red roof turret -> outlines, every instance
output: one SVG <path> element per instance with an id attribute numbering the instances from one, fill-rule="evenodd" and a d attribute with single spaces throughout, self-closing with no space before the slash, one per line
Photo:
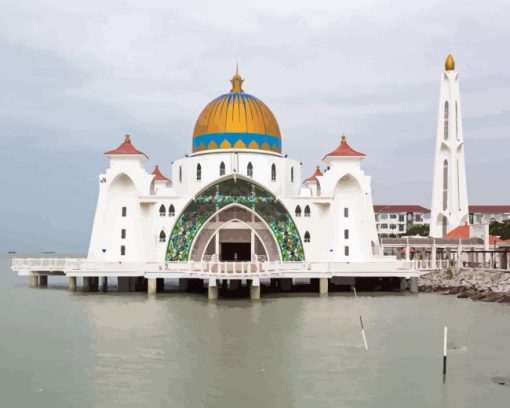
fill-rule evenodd
<path id="1" fill-rule="evenodd" d="M 332 156 L 340 157 L 342 156 L 347 157 L 351 156 L 354 157 L 363 157 L 366 155 L 353 149 L 347 144 L 345 135 L 343 135 L 341 139 L 341 142 L 339 146 L 333 151 L 327 154 L 324 158 Z"/>
<path id="2" fill-rule="evenodd" d="M 148 157 L 142 152 L 136 149 L 133 145 L 131 141 L 130 136 L 131 135 L 127 134 L 122 144 L 115 149 L 106 152 L 105 155 L 142 155 L 146 157 L 148 160 Z"/>
<path id="3" fill-rule="evenodd" d="M 323 176 L 323 174 L 320 170 L 320 166 L 317 166 L 316 169 L 315 173 L 310 177 L 305 180 L 305 182 L 308 182 L 317 181 L 317 177 L 319 176 Z"/>
<path id="4" fill-rule="evenodd" d="M 156 165 L 152 173 L 155 177 L 154 178 L 155 181 L 160 181 L 171 182 L 171 180 L 164 176 L 161 172 L 158 165 Z"/>

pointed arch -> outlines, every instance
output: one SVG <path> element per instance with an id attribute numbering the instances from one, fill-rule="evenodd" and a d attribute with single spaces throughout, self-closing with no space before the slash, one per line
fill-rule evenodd
<path id="1" fill-rule="evenodd" d="M 448 161 L 446 158 L 443 163 L 443 210 L 446 210 L 448 207 L 448 179 L 449 175 L 448 174 L 449 170 L 449 166 Z"/>
<path id="2" fill-rule="evenodd" d="M 169 207 L 168 212 L 168 216 L 171 217 L 175 216 L 175 209 L 172 203 Z"/>
<path id="3" fill-rule="evenodd" d="M 276 181 L 276 167 L 274 163 L 271 166 L 271 181 Z"/>
<path id="4" fill-rule="evenodd" d="M 161 217 L 164 217 L 166 214 L 166 209 L 164 205 L 162 203 L 159 209 L 159 213 Z"/>
<path id="5" fill-rule="evenodd" d="M 306 243 L 310 243 L 311 239 L 310 233 L 307 230 L 304 235 L 304 242 Z"/>
<path id="6" fill-rule="evenodd" d="M 294 167 L 291 167 L 291 183 L 295 182 L 294 181 Z"/>
<path id="7" fill-rule="evenodd" d="M 201 165 L 202 164 L 198 163 L 196 169 L 196 179 L 197 181 L 201 181 L 202 177 L 202 170 Z"/>
<path id="8" fill-rule="evenodd" d="M 225 174 L 225 163 L 222 161 L 220 164 L 219 170 L 219 174 L 220 176 L 224 176 Z"/>
<path id="9" fill-rule="evenodd" d="M 253 166 L 251 162 L 249 162 L 247 166 L 247 176 L 251 178 L 253 177 Z"/>
<path id="10" fill-rule="evenodd" d="M 295 216 L 297 217 L 301 217 L 302 211 L 300 206 L 298 205 L 297 204 L 295 211 Z"/>
<path id="11" fill-rule="evenodd" d="M 162 243 L 166 242 L 166 235 L 164 231 L 165 230 L 161 230 L 159 236 L 159 242 Z"/>
<path id="12" fill-rule="evenodd" d="M 309 205 L 306 205 L 304 211 L 304 217 L 310 217 L 311 215 L 311 211 Z"/>
<path id="13" fill-rule="evenodd" d="M 278 244 L 281 255 L 281 260 L 285 262 L 304 261 L 304 251 L 300 235 L 292 217 L 282 203 L 269 191 L 261 185 L 242 175 L 238 175 L 235 179 L 231 176 L 222 180 L 209 185 L 200 192 L 191 200 L 180 214 L 169 237 L 166 257 L 167 261 L 189 261 L 190 253 L 198 233 L 206 222 L 221 209 L 232 204 L 237 204 L 245 207 L 255 212 L 267 225 Z"/>
<path id="14" fill-rule="evenodd" d="M 179 182 L 182 183 L 182 166 L 179 166 Z"/>

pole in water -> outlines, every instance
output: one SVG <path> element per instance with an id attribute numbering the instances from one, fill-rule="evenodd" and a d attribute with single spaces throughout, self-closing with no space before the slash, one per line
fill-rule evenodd
<path id="1" fill-rule="evenodd" d="M 357 300 L 357 293 L 354 285 L 353 287 L 354 294 L 355 296 L 355 300 L 358 311 L 361 328 L 362 336 L 364 344 L 366 350 L 368 350 L 368 347 L 365 333 L 364 328 L 362 317 Z"/>
<path id="2" fill-rule="evenodd" d="M 443 354 L 443 383 L 447 382 L 446 381 L 447 365 L 447 332 L 448 330 L 446 325 L 444 328 L 444 335 Z"/>

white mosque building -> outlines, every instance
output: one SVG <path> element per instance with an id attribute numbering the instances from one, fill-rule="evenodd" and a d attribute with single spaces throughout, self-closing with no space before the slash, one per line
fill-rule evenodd
<path id="1" fill-rule="evenodd" d="M 303 181 L 300 162 L 284 156 L 278 123 L 269 108 L 259 99 L 243 91 L 241 78 L 237 72 L 232 79 L 232 90 L 209 103 L 198 117 L 193 134 L 192 154 L 173 163 L 171 180 L 162 174 L 157 165 L 151 174 L 144 169 L 148 157 L 136 148 L 128 135 L 118 148 L 104 153 L 110 158 L 110 167 L 99 176 L 100 190 L 88 256 L 88 260 L 113 261 L 200 261 L 205 260 L 236 261 L 253 261 L 259 259 L 284 262 L 306 261 L 355 262 L 372 260 L 379 252 L 379 243 L 375 225 L 369 176 L 360 167 L 365 155 L 352 149 L 343 135 L 337 148 L 324 154 L 324 172 L 318 167 L 314 174 Z"/>
<path id="2" fill-rule="evenodd" d="M 366 155 L 351 148 L 343 135 L 337 147 L 324 152 L 322 171 L 320 165 L 311 176 L 301 174 L 301 163 L 284 155 L 282 139 L 277 121 L 270 109 L 259 99 L 243 90 L 243 80 L 237 71 L 231 80 L 231 90 L 211 101 L 200 114 L 195 125 L 192 140 L 192 153 L 172 163 L 172 180 L 164 175 L 157 164 L 152 172 L 146 171 L 147 155 L 137 149 L 129 136 L 116 148 L 105 153 L 111 162 L 105 172 L 99 175 L 99 193 L 87 259 L 62 261 L 63 272 L 75 281 L 69 285 L 76 287 L 76 277 L 84 277 L 84 285 L 93 285 L 97 278 L 115 277 L 119 278 L 142 277 L 149 280 L 149 291 L 156 291 L 158 280 L 170 277 L 201 279 L 208 282 L 211 297 L 215 298 L 214 289 L 218 278 L 231 280 L 248 279 L 251 285 L 256 287 L 264 277 L 291 281 L 297 278 L 319 279 L 321 293 L 327 292 L 328 282 L 354 283 L 357 277 L 390 277 L 405 282 L 409 278 L 416 291 L 416 272 L 391 256 L 382 256 L 376 228 L 371 189 L 371 181 L 361 167 Z"/>

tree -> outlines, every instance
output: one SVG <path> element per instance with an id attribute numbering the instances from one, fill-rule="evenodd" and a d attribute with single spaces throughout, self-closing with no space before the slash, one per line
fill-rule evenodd
<path id="1" fill-rule="evenodd" d="M 491 222 L 490 226 L 489 227 L 489 231 L 490 235 L 499 236 L 502 240 L 510 239 L 510 220 L 506 220 L 502 222 L 495 221 Z"/>
<path id="2" fill-rule="evenodd" d="M 426 237 L 430 235 L 429 234 L 430 230 L 429 225 L 423 224 L 414 224 L 408 228 L 406 234 L 405 232 L 404 236 L 415 236 L 417 235 Z"/>

